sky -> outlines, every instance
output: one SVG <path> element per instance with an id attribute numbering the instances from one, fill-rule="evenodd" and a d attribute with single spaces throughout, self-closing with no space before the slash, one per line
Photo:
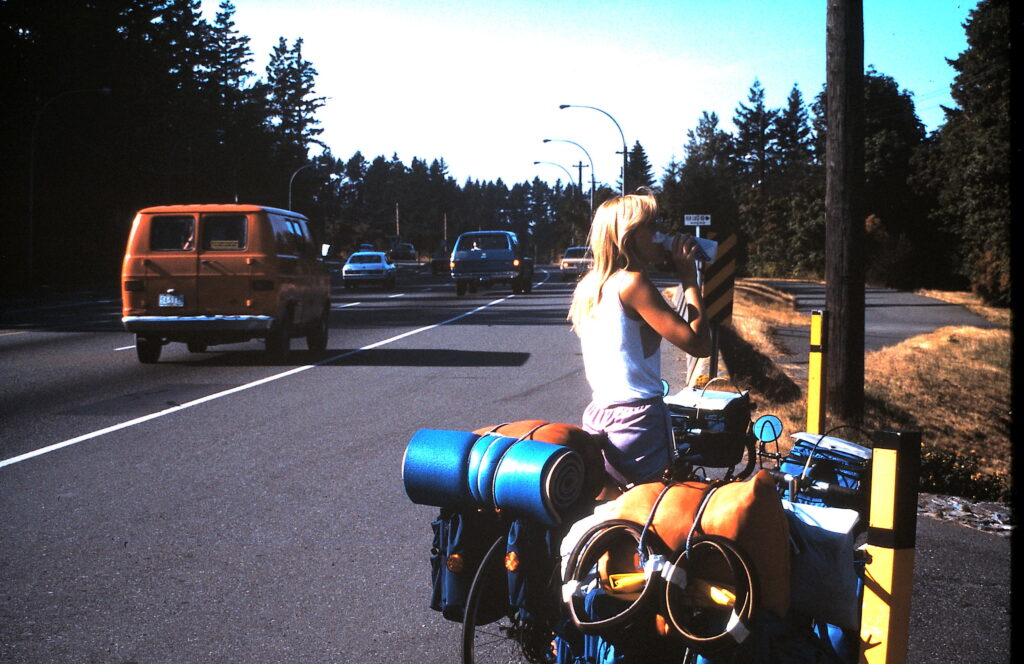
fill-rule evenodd
<path id="1" fill-rule="evenodd" d="M 549 182 L 578 180 L 582 162 L 584 186 L 591 184 L 591 162 L 595 180 L 617 190 L 622 164 L 621 147 L 641 142 L 657 179 L 672 159 L 683 160 L 687 131 L 694 129 L 704 111 L 717 113 L 721 128 L 732 133 L 735 111 L 757 79 L 763 87 L 768 108 L 782 108 L 795 84 L 809 104 L 825 84 L 826 0 L 630 0 L 234 0 L 236 30 L 250 38 L 254 72 L 263 79 L 270 52 L 279 39 L 303 39 L 303 55 L 317 71 L 316 93 L 328 99 L 318 113 L 323 139 L 336 157 L 347 160 L 358 150 L 369 160 L 396 155 L 403 161 L 445 159 L 449 174 L 459 182 L 503 180 L 508 186 L 538 177 Z M 945 121 L 941 107 L 954 105 L 948 92 L 955 73 L 946 61 L 967 49 L 963 25 L 978 0 L 864 0 L 865 67 L 872 66 L 912 94 L 918 116 L 930 132 Z M 220 0 L 202 0 L 203 15 L 212 22 Z"/>

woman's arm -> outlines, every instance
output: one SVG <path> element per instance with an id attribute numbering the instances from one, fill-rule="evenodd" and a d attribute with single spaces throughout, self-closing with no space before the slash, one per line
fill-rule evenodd
<path id="1" fill-rule="evenodd" d="M 619 293 L 620 301 L 627 307 L 637 312 L 654 330 L 671 343 L 691 355 L 697 357 L 707 357 L 711 351 L 710 329 L 705 318 L 703 301 L 696 279 L 696 271 L 693 259 L 695 242 L 690 238 L 679 243 L 672 257 L 680 281 L 684 306 L 690 308 L 691 314 L 689 323 L 670 307 L 663 296 L 645 275 L 639 272 L 627 272 Z"/>

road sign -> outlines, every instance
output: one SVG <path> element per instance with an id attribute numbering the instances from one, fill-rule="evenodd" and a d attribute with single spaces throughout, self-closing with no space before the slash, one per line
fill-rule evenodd
<path id="1" fill-rule="evenodd" d="M 684 216 L 684 225 L 689 226 L 707 226 L 711 224 L 711 215 L 704 215 L 688 214 Z"/>

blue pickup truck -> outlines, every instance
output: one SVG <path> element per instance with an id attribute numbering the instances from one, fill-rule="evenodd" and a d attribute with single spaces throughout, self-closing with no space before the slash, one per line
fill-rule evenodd
<path id="1" fill-rule="evenodd" d="M 534 268 L 534 260 L 513 231 L 475 231 L 461 234 L 454 247 L 451 259 L 451 276 L 455 283 L 457 295 L 462 296 L 469 292 L 475 292 L 479 286 L 490 286 L 497 283 L 508 283 L 515 294 L 531 292 Z"/>

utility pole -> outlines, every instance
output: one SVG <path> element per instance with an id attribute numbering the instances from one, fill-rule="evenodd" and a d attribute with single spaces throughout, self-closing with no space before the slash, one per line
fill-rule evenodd
<path id="1" fill-rule="evenodd" d="M 582 196 L 582 185 L 583 181 L 582 177 L 582 169 L 588 166 L 581 161 L 579 161 L 578 164 L 572 166 L 578 169 L 578 176 L 577 181 L 579 184 L 579 191 Z"/>
<path id="2" fill-rule="evenodd" d="M 864 325 L 865 283 L 863 255 L 864 243 L 864 215 L 860 205 L 864 174 L 863 67 L 864 52 L 863 7 L 862 0 L 827 0 L 827 68 L 826 91 L 827 121 L 826 163 L 826 306 L 829 312 L 828 347 L 828 401 L 834 415 L 844 424 L 859 424 L 863 418 L 864 392 Z"/>

